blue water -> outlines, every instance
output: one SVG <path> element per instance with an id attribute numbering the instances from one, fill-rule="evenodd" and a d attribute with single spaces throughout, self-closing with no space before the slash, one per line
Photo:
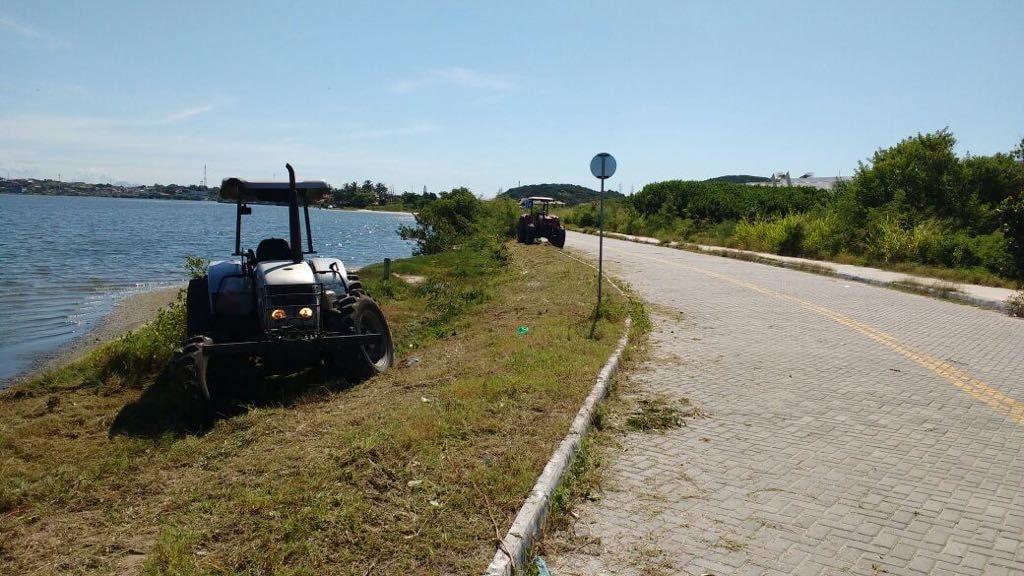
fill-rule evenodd
<path id="1" fill-rule="evenodd" d="M 89 331 L 113 306 L 116 301 L 131 293 L 183 285 L 187 277 L 184 267 L 185 255 L 194 255 L 213 260 L 230 258 L 234 248 L 235 205 L 207 202 L 6 195 L 0 194 L 0 388 L 32 366 L 32 362 Z M 414 223 L 411 215 L 310 209 L 315 250 L 321 255 L 341 258 L 349 268 L 411 255 L 413 244 L 397 236 L 398 226 Z M 287 208 L 272 206 L 253 206 L 253 214 L 243 218 L 242 249 L 253 248 L 260 239 L 272 236 L 288 238 Z"/>

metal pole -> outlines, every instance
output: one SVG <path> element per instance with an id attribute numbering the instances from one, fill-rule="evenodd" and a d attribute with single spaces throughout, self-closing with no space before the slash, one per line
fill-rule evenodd
<path id="1" fill-rule="evenodd" d="M 605 179 L 601 178 L 599 201 L 599 256 L 597 298 L 597 308 L 595 311 L 595 320 L 599 317 L 602 298 L 603 253 L 603 211 L 604 183 Z M 601 174 L 605 174 L 605 156 L 601 160 L 602 165 Z"/>

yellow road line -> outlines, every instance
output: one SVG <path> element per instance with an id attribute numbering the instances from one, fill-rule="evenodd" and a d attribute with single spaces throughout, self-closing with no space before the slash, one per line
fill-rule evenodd
<path id="1" fill-rule="evenodd" d="M 757 292 L 778 299 L 791 302 L 849 328 L 872 340 L 884 345 L 949 382 L 975 399 L 1024 426 L 1024 404 L 966 373 L 954 367 L 948 362 L 912 348 L 890 335 L 880 330 L 834 310 L 801 299 L 794 296 L 772 290 L 719 273 L 699 268 L 678 262 L 608 247 L 604 249 L 683 268 Z"/>

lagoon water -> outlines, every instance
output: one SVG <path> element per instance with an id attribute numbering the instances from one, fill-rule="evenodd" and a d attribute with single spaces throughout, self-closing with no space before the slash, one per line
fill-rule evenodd
<path id="1" fill-rule="evenodd" d="M 235 205 L 209 202 L 123 199 L 86 197 L 0 195 L 0 389 L 32 365 L 33 360 L 88 332 L 110 310 L 118 299 L 136 292 L 183 285 L 187 278 L 184 265 L 186 255 L 193 255 L 213 260 L 229 259 L 234 247 Z M 322 255 L 340 257 L 347 266 L 357 267 L 391 258 L 404 258 L 412 254 L 413 244 L 398 237 L 398 226 L 414 224 L 412 215 L 310 209 L 315 250 Z M 253 206 L 253 214 L 243 218 L 242 249 L 253 248 L 260 238 L 272 236 L 288 238 L 287 208 L 274 206 Z"/>

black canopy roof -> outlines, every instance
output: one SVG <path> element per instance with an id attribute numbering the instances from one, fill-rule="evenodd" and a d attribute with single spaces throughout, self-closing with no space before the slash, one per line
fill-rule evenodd
<path id="1" fill-rule="evenodd" d="M 248 181 L 237 178 L 228 178 L 223 180 L 220 192 L 221 199 L 237 200 L 240 195 L 243 202 L 258 202 L 287 203 L 289 199 L 290 184 L 286 182 L 256 182 Z M 295 183 L 297 191 L 308 200 L 318 200 L 329 194 L 330 186 L 324 181 L 303 181 Z"/>

